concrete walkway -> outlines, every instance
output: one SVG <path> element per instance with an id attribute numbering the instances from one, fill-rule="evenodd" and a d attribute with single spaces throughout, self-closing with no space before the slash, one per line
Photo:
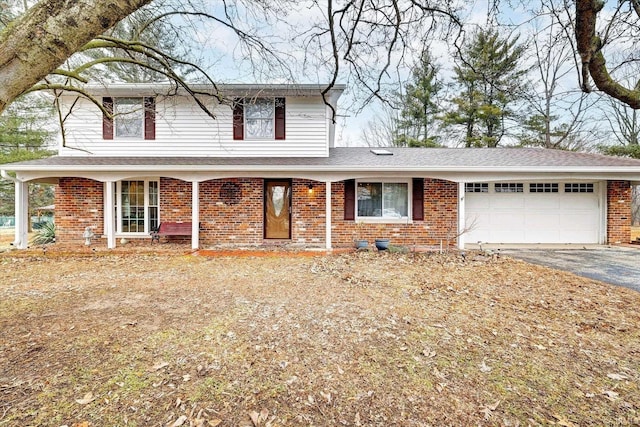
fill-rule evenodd
<path id="1" fill-rule="evenodd" d="M 535 264 L 571 272 L 577 275 L 616 285 L 627 287 L 640 292 L 640 248 L 628 247 L 615 247 L 599 246 L 582 249 L 571 248 L 543 249 L 505 249 L 499 251 L 503 254 Z"/>

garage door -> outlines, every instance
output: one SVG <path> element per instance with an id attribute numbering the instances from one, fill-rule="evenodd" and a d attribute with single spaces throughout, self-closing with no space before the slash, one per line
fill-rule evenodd
<path id="1" fill-rule="evenodd" d="M 466 183 L 465 206 L 466 226 L 470 228 L 464 240 L 469 243 L 483 242 L 490 243 L 599 243 L 601 218 L 598 185 L 594 183 L 539 183 L 514 182 L 510 183 Z"/>

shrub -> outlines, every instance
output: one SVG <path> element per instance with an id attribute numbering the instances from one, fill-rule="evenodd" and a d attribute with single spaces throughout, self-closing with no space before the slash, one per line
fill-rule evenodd
<path id="1" fill-rule="evenodd" d="M 36 245 L 52 243 L 55 242 L 55 224 L 52 222 L 44 222 L 37 230 L 35 235 L 32 240 L 32 244 Z"/>

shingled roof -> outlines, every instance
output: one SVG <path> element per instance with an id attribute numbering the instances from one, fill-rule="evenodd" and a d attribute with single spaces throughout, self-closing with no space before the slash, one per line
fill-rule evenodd
<path id="1" fill-rule="evenodd" d="M 542 169 L 572 170 L 605 169 L 640 171 L 640 160 L 596 154 L 535 148 L 498 148 L 494 149 L 478 148 L 455 149 L 443 148 L 380 148 L 384 153 L 375 154 L 376 149 L 364 148 L 330 148 L 329 157 L 146 157 L 55 156 L 47 158 L 2 165 L 3 170 L 92 170 L 106 168 L 114 168 L 118 170 L 132 170 L 140 167 L 151 168 L 156 167 L 160 170 L 176 170 L 182 167 L 192 170 L 224 170 L 229 168 L 270 169 L 278 170 L 297 169 L 306 169 L 318 171 L 372 170 L 403 170 L 446 171 L 459 170 L 463 171 L 509 170 L 534 171 Z"/>

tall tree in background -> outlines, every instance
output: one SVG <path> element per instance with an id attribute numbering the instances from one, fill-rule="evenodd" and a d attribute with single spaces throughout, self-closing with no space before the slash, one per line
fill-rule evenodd
<path id="1" fill-rule="evenodd" d="M 439 67 L 434 62 L 429 50 L 425 49 L 420 56 L 418 63 L 413 69 L 410 81 L 404 86 L 404 92 L 400 96 L 401 103 L 399 117 L 397 121 L 397 135 L 392 144 L 396 146 L 421 147 L 439 147 L 438 136 L 435 129 L 437 125 L 437 115 L 440 110 L 438 96 L 443 84 L 437 78 Z"/>
<path id="2" fill-rule="evenodd" d="M 51 101 L 36 95 L 27 95 L 16 100 L 0 117 L 0 163 L 4 163 L 36 159 L 51 156 L 54 152 L 50 149 L 54 133 L 48 129 L 53 129 L 51 122 L 53 111 Z M 30 206 L 39 207 L 53 204 L 53 189 L 51 185 L 43 184 L 30 184 L 29 189 Z M 0 180 L 0 216 L 13 216 L 15 193 L 13 183 L 5 180 Z"/>
<path id="3" fill-rule="evenodd" d="M 463 142 L 465 147 L 497 147 L 506 132 L 506 121 L 513 117 L 512 105 L 522 99 L 522 81 L 526 73 L 521 64 L 526 47 L 518 42 L 518 37 L 503 37 L 497 29 L 489 27 L 476 30 L 458 53 L 454 70 L 455 85 L 459 90 L 458 95 L 452 99 L 453 109 L 446 114 L 444 123 L 448 126 L 455 126 L 464 128 Z"/>
<path id="4" fill-rule="evenodd" d="M 171 67 L 176 74 L 185 78 L 194 71 L 189 65 L 200 61 L 195 54 L 198 50 L 191 32 L 192 28 L 184 28 L 170 18 L 180 13 L 173 9 L 172 0 L 156 0 L 150 5 L 140 9 L 125 18 L 104 34 L 91 45 L 96 47 L 84 50 L 74 62 L 84 67 L 90 62 L 96 65 L 87 68 L 91 77 L 112 81 L 140 83 L 166 81 L 167 77 L 159 60 L 163 57 L 172 61 Z M 162 53 L 162 55 L 151 55 L 151 49 Z"/>
<path id="5" fill-rule="evenodd" d="M 621 102 L 614 99 L 608 99 L 609 107 L 606 115 L 611 131 L 618 144 L 600 146 L 601 150 L 606 154 L 636 158 L 640 159 L 640 111 L 636 110 Z"/>
<path id="6" fill-rule="evenodd" d="M 526 115 L 521 124 L 521 131 L 518 137 L 520 145 L 559 149 L 576 150 L 584 149 L 593 144 L 594 125 L 589 123 L 586 116 L 593 103 L 575 85 L 574 71 L 576 67 L 575 56 L 571 41 L 571 35 L 566 31 L 571 21 L 571 14 L 566 10 L 558 9 L 553 0 L 543 0 L 540 6 L 530 12 L 535 18 L 532 23 L 538 27 L 531 39 L 531 46 L 527 51 L 532 55 L 533 63 L 531 80 L 525 94 Z"/>
<path id="7" fill-rule="evenodd" d="M 639 35 L 638 28 L 638 23 L 640 19 L 640 0 L 622 0 L 615 2 L 607 2 L 600 0 L 575 0 L 575 22 L 574 31 L 577 50 L 581 58 L 581 88 L 586 93 L 593 91 L 592 81 L 599 90 L 612 97 L 635 109 L 640 109 L 640 85 L 637 84 L 638 78 L 634 68 L 640 58 L 637 47 Z"/>

